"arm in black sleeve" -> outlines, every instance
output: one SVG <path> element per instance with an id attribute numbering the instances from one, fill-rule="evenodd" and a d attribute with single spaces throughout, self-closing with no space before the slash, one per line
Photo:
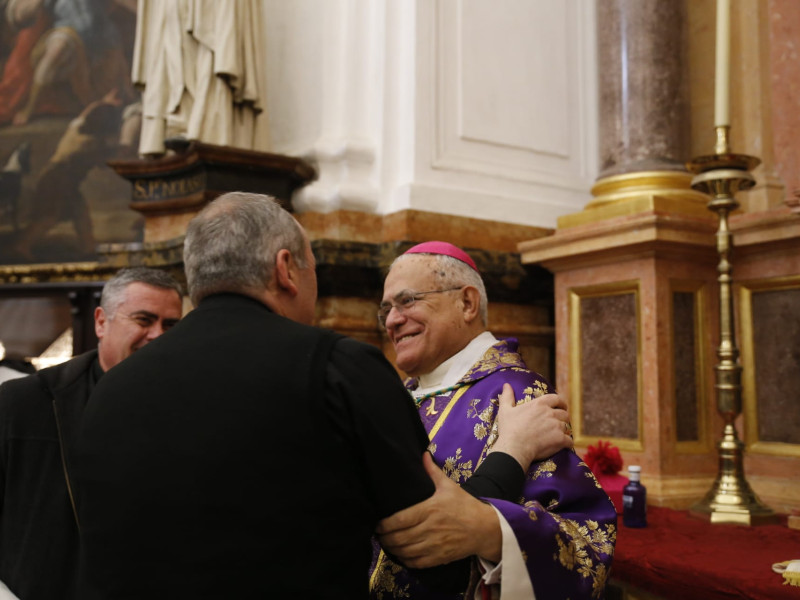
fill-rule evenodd
<path id="1" fill-rule="evenodd" d="M 343 339 L 334 346 L 327 372 L 326 388 L 336 400 L 333 406 L 329 406 L 329 417 L 356 448 L 363 466 L 368 491 L 373 497 L 378 520 L 384 518 L 395 512 L 424 500 L 433 493 L 434 487 L 422 464 L 422 453 L 427 449 L 428 439 L 413 402 L 393 367 L 376 348 L 348 339 Z M 410 570 L 430 588 L 445 593 L 463 592 L 467 585 L 471 566 L 468 558 L 448 564 L 428 569 Z"/>
<path id="2" fill-rule="evenodd" d="M 515 502 L 521 497 L 526 475 L 519 463 L 511 455 L 501 452 L 492 452 L 487 455 L 478 468 L 468 480 L 461 484 L 462 488 L 476 498 L 484 497 L 500 499 Z"/>
<path id="3" fill-rule="evenodd" d="M 352 468 L 357 471 L 364 497 L 373 511 L 376 522 L 402 509 L 422 501 L 432 495 L 435 489 L 422 464 L 422 454 L 427 449 L 428 439 L 411 399 L 394 369 L 377 348 L 349 338 L 343 338 L 336 343 L 331 351 L 326 374 L 327 411 L 329 420 L 348 451 Z"/>

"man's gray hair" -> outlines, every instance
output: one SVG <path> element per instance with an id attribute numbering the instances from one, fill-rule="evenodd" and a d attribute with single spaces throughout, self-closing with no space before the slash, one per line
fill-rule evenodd
<path id="1" fill-rule="evenodd" d="M 277 255 L 282 248 L 288 250 L 300 268 L 308 268 L 305 252 L 305 238 L 299 224 L 274 198 L 265 195 L 241 192 L 230 192 L 218 197 L 189 222 L 184 242 L 184 264 L 190 298 L 195 306 L 204 298 L 212 294 L 224 292 L 243 293 L 249 295 L 263 291 L 272 279 Z"/>
<path id="2" fill-rule="evenodd" d="M 100 305 L 103 309 L 108 319 L 113 319 L 118 308 L 125 301 L 125 294 L 128 286 L 134 283 L 140 283 L 167 290 L 174 290 L 180 299 L 183 295 L 182 286 L 174 277 L 165 271 L 159 269 L 142 267 L 121 268 L 104 286 L 101 294 Z"/>
<path id="3" fill-rule="evenodd" d="M 411 257 L 423 255 L 432 259 L 432 266 L 434 273 L 434 279 L 439 289 L 445 289 L 468 285 L 474 287 L 478 290 L 480 299 L 479 314 L 483 325 L 488 327 L 488 299 L 485 285 L 479 273 L 462 261 L 453 257 L 445 255 L 428 253 L 418 253 L 414 254 L 404 254 L 397 257 L 392 263 L 390 270 L 396 264 Z"/>

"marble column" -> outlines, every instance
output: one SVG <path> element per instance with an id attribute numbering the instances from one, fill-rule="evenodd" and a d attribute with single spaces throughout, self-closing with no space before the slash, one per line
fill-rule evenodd
<path id="1" fill-rule="evenodd" d="M 690 117 L 686 23 L 687 15 L 685 0 L 602 0 L 597 3 L 600 145 L 600 179 L 620 174 L 643 171 L 684 170 L 684 164 L 690 157 Z"/>
<path id="2" fill-rule="evenodd" d="M 593 200 L 578 212 L 560 216 L 555 234 L 519 243 L 522 264 L 542 266 L 554 273 L 556 340 L 556 387 L 569 403 L 576 449 L 581 455 L 601 438 L 619 447 L 625 465 L 641 464 L 650 504 L 688 509 L 705 495 L 718 472 L 714 444 L 723 428 L 713 387 L 719 318 L 718 256 L 715 241 L 718 219 L 708 207 L 709 196 L 691 188 L 692 177 L 683 165 L 691 156 L 687 10 L 696 6 L 683 0 L 598 0 L 597 5 L 601 173 L 592 189 Z M 736 240 L 736 276 L 739 284 L 746 407 L 744 412 L 748 449 L 744 460 L 755 493 L 778 510 L 794 509 L 800 497 L 800 481 L 785 475 L 800 464 L 798 444 L 785 442 L 789 433 L 772 415 L 789 413 L 770 403 L 789 394 L 766 388 L 763 382 L 790 381 L 765 370 L 759 381 L 756 365 L 765 352 L 779 352 L 761 339 L 774 341 L 778 321 L 787 333 L 800 321 L 781 307 L 795 305 L 800 283 L 800 222 L 787 206 L 764 214 L 741 213 L 730 220 Z M 695 25 L 692 36 L 709 35 Z M 786 333 L 787 345 L 797 338 Z M 759 407 L 758 396 L 768 399 Z"/>

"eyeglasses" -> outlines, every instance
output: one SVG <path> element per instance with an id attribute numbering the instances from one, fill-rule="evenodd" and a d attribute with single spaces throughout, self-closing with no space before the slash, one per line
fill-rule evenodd
<path id="1" fill-rule="evenodd" d="M 377 316 L 380 326 L 385 329 L 388 316 L 393 307 L 402 313 L 413 308 L 416 302 L 425 296 L 431 294 L 443 293 L 462 289 L 465 286 L 458 286 L 442 290 L 437 290 L 422 292 L 417 292 L 405 290 L 396 295 L 393 302 L 382 302 L 377 312 Z"/>

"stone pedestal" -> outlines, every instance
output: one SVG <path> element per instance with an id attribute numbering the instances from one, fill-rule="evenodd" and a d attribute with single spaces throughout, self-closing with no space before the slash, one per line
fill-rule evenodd
<path id="1" fill-rule="evenodd" d="M 718 255 L 715 246 L 716 216 L 650 210 L 561 229 L 552 236 L 519 244 L 522 263 L 543 265 L 554 273 L 557 387 L 569 399 L 578 453 L 602 438 L 620 447 L 625 465 L 641 464 L 650 504 L 686 509 L 706 494 L 717 472 L 716 444 L 723 430 L 717 407 L 713 372 L 719 340 Z M 786 207 L 763 213 L 735 215 L 731 221 L 735 247 L 733 265 L 737 331 L 741 353 L 744 410 L 736 425 L 745 444 L 744 463 L 748 481 L 759 498 L 779 513 L 800 508 L 800 483 L 795 475 L 800 469 L 800 408 L 795 400 L 800 382 L 800 217 Z"/>
<path id="2" fill-rule="evenodd" d="M 291 196 L 296 189 L 313 179 L 315 173 L 312 167 L 300 159 L 288 156 L 196 142 L 173 140 L 166 144 L 172 153 L 160 158 L 108 162 L 117 174 L 131 182 L 131 199 L 130 208 L 141 213 L 145 218 L 144 241 L 135 243 L 111 243 L 98 245 L 99 263 L 116 268 L 131 266 L 147 266 L 164 268 L 183 281 L 182 249 L 183 237 L 189 221 L 209 202 L 221 194 L 231 191 L 243 191 L 270 195 L 278 199 L 287 210 L 291 210 Z"/>
<path id="3" fill-rule="evenodd" d="M 650 503 L 686 508 L 703 495 L 717 472 L 712 433 L 718 420 L 713 397 L 713 338 L 718 327 L 715 236 L 717 222 L 706 206 L 709 198 L 691 188 L 691 177 L 684 165 L 690 153 L 690 121 L 687 76 L 686 4 L 680 0 L 612 0 L 598 4 L 598 60 L 603 72 L 600 82 L 600 175 L 592 190 L 593 199 L 583 211 L 561 217 L 555 235 L 519 244 L 522 262 L 544 266 L 554 273 L 557 387 L 570 403 L 578 452 L 601 439 L 610 441 L 621 449 L 625 465 L 640 464 Z"/>
<path id="4" fill-rule="evenodd" d="M 567 397 L 572 414 L 576 448 L 581 455 L 589 445 L 606 439 L 620 448 L 625 465 L 641 464 L 650 503 L 685 509 L 705 493 L 716 472 L 716 455 L 713 450 L 714 433 L 722 428 L 713 397 L 713 343 L 717 328 L 715 222 L 713 215 L 686 215 L 650 210 L 559 230 L 553 236 L 519 244 L 522 263 L 543 265 L 555 274 L 556 373 L 559 392 Z"/>
<path id="5" fill-rule="evenodd" d="M 183 235 L 186 225 L 200 209 L 220 194 L 231 191 L 251 192 L 271 195 L 282 202 L 285 208 L 291 210 L 291 197 L 293 192 L 313 179 L 316 174 L 311 166 L 300 159 L 288 156 L 195 142 L 173 141 L 167 144 L 173 153 L 161 158 L 108 162 L 117 174 L 131 182 L 132 186 L 131 208 L 145 216 L 144 243 L 166 241 Z"/>

